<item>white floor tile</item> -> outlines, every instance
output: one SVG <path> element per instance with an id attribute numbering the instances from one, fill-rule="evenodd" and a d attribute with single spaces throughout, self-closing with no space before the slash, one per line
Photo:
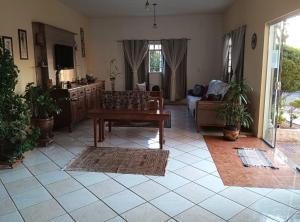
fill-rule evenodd
<path id="1" fill-rule="evenodd" d="M 182 168 L 186 166 L 186 164 L 180 161 L 170 158 L 168 161 L 166 169 L 172 171 L 174 171 L 178 169 Z"/>
<path id="2" fill-rule="evenodd" d="M 64 215 L 57 217 L 53 219 L 49 220 L 49 222 L 73 222 L 74 221 L 68 214 L 64 214 Z"/>
<path id="3" fill-rule="evenodd" d="M 119 216 L 117 217 L 116 217 L 107 221 L 108 222 L 126 222 L 124 219 Z"/>
<path id="4" fill-rule="evenodd" d="M 92 203 L 97 201 L 97 198 L 87 190 L 85 189 L 81 189 L 64 195 L 57 198 L 58 201 L 64 208 L 66 210 L 69 212 L 88 205 Z"/>
<path id="5" fill-rule="evenodd" d="M 186 199 L 173 192 L 169 192 L 169 193 L 163 195 L 151 201 L 151 203 L 159 209 L 167 214 L 172 217 L 179 214 L 184 211 L 194 206 L 194 204 Z"/>
<path id="6" fill-rule="evenodd" d="M 199 169 L 208 173 L 212 173 L 216 171 L 217 171 L 217 169 L 214 163 L 211 162 L 206 160 L 203 160 L 194 164 L 191 165 Z"/>
<path id="7" fill-rule="evenodd" d="M 267 197 L 289 206 L 298 209 L 296 210 L 300 210 L 300 194 L 294 193 L 288 190 L 280 189 L 276 189 L 274 190 L 268 194 L 267 193 Z"/>
<path id="8" fill-rule="evenodd" d="M 73 211 L 71 212 L 70 213 L 74 219 L 78 222 L 93 222 L 95 221 L 100 222 L 104 221 L 103 222 L 109 219 L 113 218 L 118 215 L 117 214 L 103 203 L 99 201 L 98 201 L 91 204 Z"/>
<path id="9" fill-rule="evenodd" d="M 289 222 L 299 222 L 300 220 L 300 212 L 299 211 L 291 217 L 288 221 Z"/>
<path id="10" fill-rule="evenodd" d="M 211 157 L 211 155 L 209 151 L 202 149 L 198 149 L 190 152 L 189 153 L 203 159 L 206 159 Z"/>
<path id="11" fill-rule="evenodd" d="M 28 192 L 29 191 L 39 187 L 43 187 L 41 185 L 36 178 L 32 176 L 33 177 L 27 177 L 24 179 L 23 179 L 16 181 L 8 183 L 5 186 L 7 190 L 10 194 L 11 195 L 16 195 L 24 192 Z"/>
<path id="12" fill-rule="evenodd" d="M 163 177 L 159 177 L 154 180 L 167 188 L 172 190 L 182 186 L 190 182 L 189 180 L 185 179 L 182 177 L 175 174 L 171 172 L 167 172 L 165 176 Z"/>
<path id="13" fill-rule="evenodd" d="M 52 199 L 51 195 L 47 192 L 47 190 L 42 187 L 40 187 L 26 192 L 20 193 L 22 194 L 13 195 L 12 197 L 18 209 L 23 209 L 42 202 L 45 201 Z"/>
<path id="14" fill-rule="evenodd" d="M 55 197 L 58 197 L 71 192 L 78 190 L 83 188 L 83 186 L 77 182 L 77 181 L 72 178 L 68 178 L 68 179 L 63 180 L 53 183 L 46 185 L 46 189 Z"/>
<path id="15" fill-rule="evenodd" d="M 146 202 L 143 199 L 132 192 L 128 190 L 126 190 L 108 197 L 103 199 L 103 201 L 107 204 L 113 209 L 120 214 L 124 213 L 124 212 L 133 208 Z"/>
<path id="16" fill-rule="evenodd" d="M 174 159 L 178 160 L 185 163 L 186 164 L 190 164 L 190 165 L 201 161 L 202 159 L 194 155 L 187 153 L 180 155 L 175 157 Z"/>
<path id="17" fill-rule="evenodd" d="M 99 198 L 104 198 L 120 192 L 126 189 L 126 188 L 117 182 L 112 179 L 108 179 L 99 183 L 97 183 L 87 187 L 91 192 Z"/>
<path id="18" fill-rule="evenodd" d="M 205 176 L 208 175 L 207 172 L 202 171 L 194 167 L 190 166 L 185 166 L 187 167 L 184 167 L 174 171 L 174 173 L 175 173 L 189 180 L 193 181 Z"/>
<path id="19" fill-rule="evenodd" d="M 28 166 L 28 168 L 33 175 L 37 175 L 47 173 L 52 171 L 59 170 L 59 167 L 55 164 L 52 162 L 44 162 L 46 163 L 41 163 L 36 165 L 30 166 Z"/>
<path id="20" fill-rule="evenodd" d="M 24 222 L 24 221 L 21 216 L 16 210 L 15 212 L 1 216 L 0 217 L 0 222 Z"/>
<path id="21" fill-rule="evenodd" d="M 220 222 L 225 222 L 224 220 L 206 210 L 198 206 L 195 206 L 191 208 L 176 216 L 175 219 L 180 222 Z"/>
<path id="22" fill-rule="evenodd" d="M 230 187 L 221 192 L 219 194 L 244 206 L 248 207 L 259 199 L 263 197 L 262 196 L 258 194 L 243 188 L 239 187 Z"/>
<path id="23" fill-rule="evenodd" d="M 149 203 L 145 203 L 145 204 L 139 206 L 133 209 L 126 212 L 127 213 L 122 214 L 122 217 L 126 219 L 126 221 L 133 222 L 142 222 L 140 221 L 147 222 L 163 222 L 170 218 L 164 213 L 156 208 L 150 204 Z"/>
<path id="24" fill-rule="evenodd" d="M 27 177 L 31 177 L 32 176 L 30 172 L 25 168 L 22 168 L 20 169 L 8 171 L 5 171 L 5 173 L 1 173 L 0 176 L 0 178 L 4 184 L 7 183 L 12 182 L 23 179 Z"/>
<path id="25" fill-rule="evenodd" d="M 206 188 L 211 190 L 215 192 L 220 192 L 227 188 L 228 187 L 224 185 L 221 179 L 212 175 L 208 175 L 208 176 L 203 177 L 195 181 L 194 182 L 201 185 L 202 186 L 206 187 Z"/>
<path id="26" fill-rule="evenodd" d="M 139 184 L 148 180 L 149 180 L 148 178 L 142 175 L 128 174 L 122 174 L 119 176 L 113 179 L 117 181 L 126 187 L 128 187 L 129 188 Z"/>
<path id="27" fill-rule="evenodd" d="M 0 216 L 1 216 L 15 212 L 17 210 L 15 206 L 14 205 L 13 201 L 8 197 L 1 199 L 0 202 Z"/>
<path id="28" fill-rule="evenodd" d="M 75 179 L 85 186 L 89 186 L 103 181 L 109 179 L 109 177 L 103 173 L 88 172 L 77 176 L 74 176 Z"/>
<path id="29" fill-rule="evenodd" d="M 158 197 L 159 196 L 168 192 L 169 192 L 169 190 L 161 185 L 151 180 L 145 182 L 131 188 L 131 190 L 148 201 Z"/>
<path id="30" fill-rule="evenodd" d="M 62 208 L 56 201 L 52 199 L 53 200 L 46 201 L 21 210 L 21 213 L 26 222 L 32 222 L 43 221 L 47 221 L 62 215 L 66 213 Z"/>
<path id="31" fill-rule="evenodd" d="M 63 180 L 70 178 L 70 176 L 65 172 L 61 170 L 55 170 L 57 171 L 53 171 L 46 173 L 38 175 L 37 174 L 37 179 L 39 180 L 41 184 L 46 185 Z"/>
<path id="32" fill-rule="evenodd" d="M 246 208 L 234 202 L 219 195 L 214 195 L 216 196 L 211 197 L 204 201 L 199 204 L 202 207 L 211 212 L 224 219 L 224 220 L 228 220 Z"/>
<path id="33" fill-rule="evenodd" d="M 201 186 L 194 183 L 189 183 L 179 188 L 174 190 L 174 191 L 192 202 L 196 204 L 197 204 L 214 195 L 215 193 Z"/>
<path id="34" fill-rule="evenodd" d="M 240 213 L 235 216 L 231 219 L 230 218 L 230 222 L 275 222 L 277 221 L 273 220 L 272 219 L 261 214 L 256 212 L 249 209 L 245 209 Z"/>
<path id="35" fill-rule="evenodd" d="M 250 209 L 254 210 L 267 216 L 273 219 L 281 222 L 285 221 L 291 217 L 296 211 L 296 210 L 289 207 L 280 203 L 267 198 L 263 198 L 261 199 L 250 206 Z"/>

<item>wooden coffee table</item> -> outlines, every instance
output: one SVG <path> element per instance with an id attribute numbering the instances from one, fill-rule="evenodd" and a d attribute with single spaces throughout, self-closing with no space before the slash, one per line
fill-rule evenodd
<path id="1" fill-rule="evenodd" d="M 150 121 L 148 122 L 157 121 L 159 124 L 159 139 L 160 149 L 164 148 L 163 147 L 164 139 L 164 121 L 170 117 L 170 111 L 161 111 L 157 110 L 153 111 L 146 111 L 124 110 L 119 110 L 97 109 L 93 109 L 88 112 L 88 117 L 93 119 L 94 129 L 94 146 L 97 147 L 97 135 L 99 136 L 99 142 L 103 142 L 105 138 L 104 137 L 104 125 L 105 121 Z M 97 133 L 97 126 L 99 126 L 99 132 Z"/>

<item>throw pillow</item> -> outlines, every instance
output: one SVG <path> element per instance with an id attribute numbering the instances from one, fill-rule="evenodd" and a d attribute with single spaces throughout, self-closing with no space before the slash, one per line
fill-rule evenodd
<path id="1" fill-rule="evenodd" d="M 221 99 L 223 99 L 224 95 L 227 93 L 229 86 L 228 84 L 223 82 L 224 81 L 216 80 L 212 80 L 209 84 L 208 88 L 207 95 L 212 94 L 217 95 L 221 94 L 222 95 Z"/>
<path id="2" fill-rule="evenodd" d="M 141 84 L 137 83 L 136 85 L 136 89 L 139 91 L 146 91 L 146 83 L 145 82 L 143 83 L 139 83 Z"/>
<path id="3" fill-rule="evenodd" d="M 197 84 L 196 84 L 193 89 L 193 96 L 202 97 L 204 93 L 205 89 L 205 87 L 201 85 Z"/>

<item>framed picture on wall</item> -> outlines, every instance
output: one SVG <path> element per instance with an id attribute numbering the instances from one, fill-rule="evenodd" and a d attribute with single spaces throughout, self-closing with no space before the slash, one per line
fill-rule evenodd
<path id="1" fill-rule="evenodd" d="M 20 59 L 23 60 L 28 60 L 28 51 L 27 38 L 27 34 L 26 30 L 18 29 L 19 46 L 20 54 Z"/>
<path id="2" fill-rule="evenodd" d="M 85 41 L 84 32 L 83 28 L 80 28 L 80 32 L 81 46 L 82 57 L 85 57 L 86 56 L 85 47 Z"/>
<path id="3" fill-rule="evenodd" d="M 12 57 L 13 59 L 13 41 L 12 37 L 4 36 L 2 36 L 2 41 L 4 48 L 8 50 L 10 53 L 10 54 Z"/>

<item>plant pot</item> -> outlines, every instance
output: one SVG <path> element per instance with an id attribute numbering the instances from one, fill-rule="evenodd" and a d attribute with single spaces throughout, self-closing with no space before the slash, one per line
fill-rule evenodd
<path id="1" fill-rule="evenodd" d="M 54 118 L 52 117 L 45 119 L 38 119 L 32 118 L 31 121 L 32 124 L 40 129 L 40 136 L 38 140 L 38 145 L 44 147 L 53 142 L 53 138 L 54 136 L 53 134 Z"/>
<path id="2" fill-rule="evenodd" d="M 224 139 L 225 139 L 229 141 L 236 141 L 238 139 L 240 131 L 238 128 L 234 127 L 226 127 L 223 129 L 223 133 Z"/>
<path id="3" fill-rule="evenodd" d="M 9 168 L 10 169 L 14 168 L 14 167 L 23 162 L 23 160 L 24 156 L 22 154 L 18 154 L 14 152 L 13 151 L 14 144 L 7 140 L 6 141 L 2 140 L 0 140 L 0 170 Z"/>

